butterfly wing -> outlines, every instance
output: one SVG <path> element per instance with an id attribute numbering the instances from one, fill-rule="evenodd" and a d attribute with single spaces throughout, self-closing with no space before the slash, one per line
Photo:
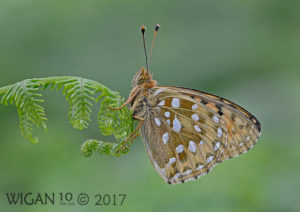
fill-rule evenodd
<path id="1" fill-rule="evenodd" d="M 141 130 L 150 159 L 155 168 L 164 180 L 171 184 L 184 182 L 195 179 L 207 173 L 217 164 L 225 160 L 239 155 L 248 151 L 256 142 L 260 134 L 261 128 L 259 123 L 256 118 L 244 109 L 237 105 L 225 99 L 206 93 L 200 91 L 176 87 L 154 87 L 149 97 L 152 106 L 148 108 L 145 116 L 145 120 Z"/>

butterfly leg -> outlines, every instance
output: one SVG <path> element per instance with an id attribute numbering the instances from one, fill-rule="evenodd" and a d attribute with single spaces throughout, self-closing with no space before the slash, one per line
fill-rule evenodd
<path id="1" fill-rule="evenodd" d="M 141 133 L 138 132 L 137 134 L 137 132 L 142 125 L 144 121 L 142 118 L 142 121 L 140 117 L 137 117 L 141 120 L 140 122 L 136 129 L 132 132 L 130 136 L 126 139 L 121 147 L 117 152 L 117 153 L 121 151 L 122 149 L 123 151 L 123 149 L 128 142 L 129 141 L 130 141 L 130 145 L 136 137 Z M 136 116 L 135 118 L 137 118 Z"/>
<path id="2" fill-rule="evenodd" d="M 136 137 L 137 137 L 141 134 L 140 133 L 139 131 L 138 134 L 137 132 L 133 138 L 131 138 L 130 143 L 129 147 L 131 144 L 132 144 Z"/>
<path id="3" fill-rule="evenodd" d="M 133 114 L 133 118 L 141 121 L 143 121 L 145 120 L 141 117 L 134 115 Z"/>
<path id="4" fill-rule="evenodd" d="M 119 107 L 115 108 L 108 108 L 111 110 L 118 110 L 122 108 L 128 104 L 132 102 L 132 101 L 137 95 L 141 90 L 142 89 L 138 89 L 134 94 L 130 96 L 124 104 Z"/>

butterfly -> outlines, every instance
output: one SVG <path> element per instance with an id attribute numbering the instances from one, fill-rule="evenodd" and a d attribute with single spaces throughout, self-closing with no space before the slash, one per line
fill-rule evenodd
<path id="1" fill-rule="evenodd" d="M 159 174 L 167 183 L 172 184 L 183 183 L 192 180 L 197 179 L 201 176 L 209 173 L 216 164 L 226 160 L 240 155 L 248 151 L 255 145 L 261 133 L 261 126 L 258 120 L 250 113 L 240 106 L 226 99 L 201 91 L 186 88 L 170 86 L 159 86 L 150 73 L 145 44 L 145 28 L 143 25 L 142 30 L 147 69 L 141 68 L 134 76 L 131 84 L 132 90 L 127 101 L 120 108 L 129 103 L 134 119 L 140 121 L 139 125 L 129 138 L 132 142 L 141 132 L 151 163 Z M 155 29 L 150 56 L 151 59 L 153 45 L 159 26 L 158 24 Z"/>

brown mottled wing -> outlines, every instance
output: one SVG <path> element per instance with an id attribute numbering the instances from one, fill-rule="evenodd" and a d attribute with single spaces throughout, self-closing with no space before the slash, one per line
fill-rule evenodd
<path id="1" fill-rule="evenodd" d="M 141 130 L 150 159 L 155 168 L 163 179 L 167 182 L 171 184 L 184 182 L 195 179 L 209 172 L 217 163 L 241 154 L 248 151 L 256 142 L 260 134 L 260 125 L 256 118 L 248 112 L 239 106 L 229 101 L 219 97 L 199 91 L 189 89 L 174 87 L 155 87 L 149 97 L 153 107 L 148 107 L 144 123 Z"/>

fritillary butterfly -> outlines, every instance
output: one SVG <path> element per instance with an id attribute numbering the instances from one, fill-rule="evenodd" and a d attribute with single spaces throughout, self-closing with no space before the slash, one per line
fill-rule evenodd
<path id="1" fill-rule="evenodd" d="M 211 94 L 196 90 L 186 88 L 167 86 L 158 86 L 156 81 L 152 79 L 152 75 L 149 72 L 149 67 L 146 48 L 145 48 L 146 62 L 147 69 L 141 68 L 134 76 L 132 82 L 132 90 L 127 101 L 123 106 L 130 103 L 130 107 L 132 111 L 133 118 L 141 122 L 130 138 L 132 142 L 135 137 L 139 135 L 138 129 L 140 129 L 150 159 L 155 169 L 165 181 L 170 184 L 182 183 L 199 178 L 201 176 L 206 174 L 217 164 L 223 161 L 242 154 L 246 152 L 255 145 L 261 133 L 261 126 L 258 120 L 246 110 L 234 103 L 225 99 Z M 153 47 L 154 39 L 160 25 L 156 25 L 152 46 Z M 145 27 L 142 27 L 143 42 L 145 47 L 145 38 L 144 40 Z M 150 59 L 152 52 L 151 47 Z"/>

